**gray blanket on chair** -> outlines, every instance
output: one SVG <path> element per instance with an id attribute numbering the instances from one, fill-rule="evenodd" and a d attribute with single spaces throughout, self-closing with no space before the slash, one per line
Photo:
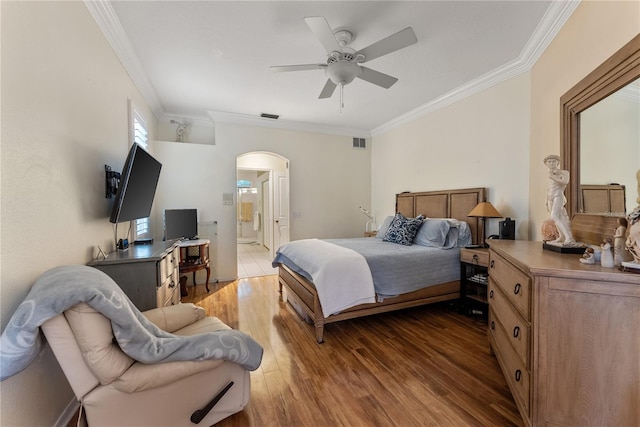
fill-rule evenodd
<path id="1" fill-rule="evenodd" d="M 39 333 L 39 325 L 83 301 L 110 319 L 116 340 L 123 351 L 132 358 L 143 363 L 157 363 L 175 361 L 217 359 L 232 361 L 249 370 L 257 370 L 262 360 L 263 348 L 248 335 L 236 330 L 224 330 L 188 336 L 179 336 L 163 331 L 150 321 L 138 310 L 115 282 L 105 273 L 88 266 L 72 265 L 53 268 L 42 275 L 36 282 L 25 299 L 18 308 L 0 337 L 0 381 L 13 376 L 27 367 L 37 356 L 42 346 L 42 339 Z"/>

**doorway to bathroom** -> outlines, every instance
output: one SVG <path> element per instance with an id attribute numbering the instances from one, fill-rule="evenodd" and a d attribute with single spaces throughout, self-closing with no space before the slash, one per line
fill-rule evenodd
<path id="1" fill-rule="evenodd" d="M 277 270 L 270 265 L 276 251 L 280 245 L 289 241 L 289 163 L 287 159 L 277 154 L 268 152 L 251 152 L 237 156 L 237 233 L 238 277 L 243 278 L 276 274 Z"/>

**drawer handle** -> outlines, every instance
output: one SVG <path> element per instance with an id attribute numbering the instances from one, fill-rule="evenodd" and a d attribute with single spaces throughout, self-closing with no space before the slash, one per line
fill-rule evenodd
<path id="1" fill-rule="evenodd" d="M 521 378 L 521 375 L 522 373 L 520 369 L 519 369 L 515 371 L 515 380 L 518 382 L 520 382 Z"/>
<path id="2" fill-rule="evenodd" d="M 170 284 L 167 286 L 170 288 L 174 288 L 176 286 L 174 281 L 172 280 Z"/>
<path id="3" fill-rule="evenodd" d="M 521 284 L 517 283 L 514 288 L 514 294 L 517 295 L 520 293 L 521 288 Z"/>
<path id="4" fill-rule="evenodd" d="M 495 321 L 492 321 L 490 326 L 491 330 L 495 330 Z"/>
<path id="5" fill-rule="evenodd" d="M 492 299 L 493 299 L 494 292 L 492 289 L 489 294 L 489 298 Z"/>
<path id="6" fill-rule="evenodd" d="M 516 338 L 519 336 L 520 329 L 519 326 L 515 326 L 513 330 L 513 337 Z"/>
<path id="7" fill-rule="evenodd" d="M 490 268 L 494 269 L 492 268 L 494 268 L 494 260 L 491 260 L 490 263 Z"/>

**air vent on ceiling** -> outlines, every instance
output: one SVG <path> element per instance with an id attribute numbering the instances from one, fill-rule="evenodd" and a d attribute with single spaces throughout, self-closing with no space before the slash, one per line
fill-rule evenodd
<path id="1" fill-rule="evenodd" d="M 360 149 L 366 149 L 366 142 L 365 138 L 358 138 L 354 137 L 353 140 L 353 148 Z"/>
<path id="2" fill-rule="evenodd" d="M 259 117 L 266 118 L 277 120 L 279 117 L 279 115 L 272 114 L 266 113 L 262 113 Z"/>

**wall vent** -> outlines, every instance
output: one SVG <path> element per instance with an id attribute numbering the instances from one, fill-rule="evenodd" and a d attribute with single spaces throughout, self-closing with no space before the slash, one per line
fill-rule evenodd
<path id="1" fill-rule="evenodd" d="M 366 142 L 365 138 L 358 138 L 354 137 L 353 140 L 353 148 L 358 149 L 366 149 Z"/>
<path id="2" fill-rule="evenodd" d="M 260 117 L 265 118 L 273 119 L 275 120 L 279 118 L 279 115 L 272 114 L 266 113 L 261 113 Z"/>

